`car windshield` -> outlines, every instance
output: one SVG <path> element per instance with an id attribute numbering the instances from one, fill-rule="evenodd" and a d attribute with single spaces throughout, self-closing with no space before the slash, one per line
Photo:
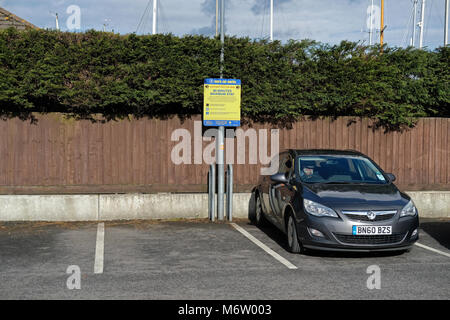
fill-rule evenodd
<path id="1" fill-rule="evenodd" d="M 354 183 L 386 184 L 387 180 L 377 167 L 369 159 L 359 156 L 329 155 L 322 155 L 318 156 L 301 156 L 297 158 L 298 164 L 297 168 L 300 179 L 304 182 L 311 183 L 341 184 Z"/>

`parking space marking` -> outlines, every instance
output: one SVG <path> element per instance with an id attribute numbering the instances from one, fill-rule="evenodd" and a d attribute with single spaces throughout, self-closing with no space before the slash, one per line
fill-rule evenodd
<path id="1" fill-rule="evenodd" d="M 100 223 L 98 224 L 97 233 L 96 244 L 95 257 L 94 272 L 95 274 L 99 274 L 103 273 L 104 255 L 104 235 L 105 231 L 104 227 L 104 223 Z"/>
<path id="2" fill-rule="evenodd" d="M 415 245 L 420 247 L 434 252 L 445 256 L 450 257 L 450 254 L 427 246 L 416 242 Z"/>
<path id="3" fill-rule="evenodd" d="M 231 223 L 231 226 L 241 233 L 258 246 L 270 255 L 290 269 L 297 269 L 297 267 L 274 251 L 268 247 L 249 233 L 244 229 L 238 225 L 234 223 Z"/>

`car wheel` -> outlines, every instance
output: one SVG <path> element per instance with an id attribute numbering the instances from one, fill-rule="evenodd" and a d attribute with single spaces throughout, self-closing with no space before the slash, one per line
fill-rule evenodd
<path id="1" fill-rule="evenodd" d="M 303 248 L 299 242 L 296 228 L 294 219 L 292 215 L 293 214 L 290 214 L 288 219 L 287 226 L 286 231 L 287 229 L 287 239 L 289 251 L 293 253 L 299 253 L 303 252 Z"/>
<path id="2" fill-rule="evenodd" d="M 253 223 L 255 223 L 256 219 L 256 200 L 257 194 L 256 196 L 256 191 L 254 191 L 251 193 L 251 197 L 249 203 L 248 219 Z"/>
<path id="3" fill-rule="evenodd" d="M 261 204 L 261 200 L 259 195 L 256 195 L 255 212 L 255 221 L 257 226 L 265 226 L 267 221 L 264 215 Z"/>

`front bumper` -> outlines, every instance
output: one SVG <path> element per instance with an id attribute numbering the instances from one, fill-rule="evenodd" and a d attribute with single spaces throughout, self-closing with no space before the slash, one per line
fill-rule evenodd
<path id="1" fill-rule="evenodd" d="M 419 223 L 418 216 L 412 217 L 405 217 L 399 218 L 397 213 L 392 219 L 373 222 L 357 221 L 341 216 L 339 218 L 323 217 L 316 217 L 304 214 L 304 216 L 297 220 L 297 229 L 300 241 L 304 247 L 319 250 L 342 251 L 355 251 L 359 252 L 382 251 L 407 250 L 418 240 L 418 231 L 415 236 L 411 236 L 414 230 L 419 228 Z M 355 225 L 386 226 L 392 226 L 392 235 L 375 235 L 365 236 L 352 234 L 352 227 Z M 325 236 L 323 237 L 318 237 L 311 234 L 310 229 L 312 228 L 318 230 Z"/>

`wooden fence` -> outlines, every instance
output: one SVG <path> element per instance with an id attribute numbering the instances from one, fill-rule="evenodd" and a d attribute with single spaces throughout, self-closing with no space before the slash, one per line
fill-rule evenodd
<path id="1" fill-rule="evenodd" d="M 0 194 L 122 193 L 135 192 L 206 192 L 208 163 L 195 164 L 194 151 L 201 143 L 204 150 L 212 141 L 202 141 L 201 132 L 200 116 L 182 121 L 177 118 L 165 120 L 149 119 L 110 121 L 105 123 L 67 119 L 61 114 L 36 115 L 38 121 L 36 125 L 18 119 L 0 120 Z M 420 120 L 415 128 L 401 132 L 384 133 L 383 129 L 372 130 L 370 120 L 343 117 L 335 119 L 304 120 L 294 123 L 291 129 L 279 128 L 279 140 L 280 150 L 288 148 L 322 148 L 359 150 L 373 159 L 387 172 L 393 172 L 397 177 L 397 185 L 406 190 L 450 190 L 450 118 L 425 118 Z M 171 159 L 172 149 L 180 142 L 171 140 L 175 129 L 186 129 L 192 137 L 191 150 L 192 164 L 175 165 Z M 235 164 L 235 188 L 239 192 L 248 191 L 257 181 L 261 166 L 257 164 Z M 274 128 L 269 125 L 257 124 L 251 127 L 256 130 Z M 237 143 L 233 143 L 235 163 Z M 248 163 L 248 146 L 246 158 Z M 230 143 L 234 139 L 226 139 Z"/>

